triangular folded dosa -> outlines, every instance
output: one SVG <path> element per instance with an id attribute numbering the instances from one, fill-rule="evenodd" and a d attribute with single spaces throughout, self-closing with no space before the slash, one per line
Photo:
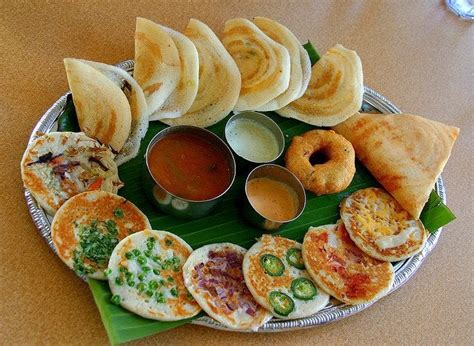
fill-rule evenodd
<path id="1" fill-rule="evenodd" d="M 184 33 L 194 44 L 197 50 L 199 58 L 199 84 L 196 97 L 191 107 L 183 116 L 173 119 L 161 119 L 161 121 L 171 126 L 178 125 L 191 125 L 201 127 L 208 127 L 218 122 L 227 116 L 234 107 L 238 98 L 241 85 L 240 73 L 236 64 L 213 31 L 205 24 L 195 19 L 191 19 Z"/>
<path id="2" fill-rule="evenodd" d="M 93 67 L 77 59 L 67 58 L 64 62 L 66 70 L 68 82 L 72 94 L 80 128 L 84 133 L 90 137 L 95 138 L 103 144 L 109 145 L 116 152 L 120 152 L 129 137 L 132 119 L 130 106 L 126 96 L 119 87 L 110 79 Z"/>
<path id="3" fill-rule="evenodd" d="M 438 177 L 442 171 L 450 155 L 452 147 L 459 133 L 460 129 L 410 114 L 392 115 L 368 114 L 356 114 L 344 122 L 334 127 L 335 131 L 350 141 L 354 147 L 357 157 L 392 196 L 415 218 L 419 218 L 422 210 Z"/>

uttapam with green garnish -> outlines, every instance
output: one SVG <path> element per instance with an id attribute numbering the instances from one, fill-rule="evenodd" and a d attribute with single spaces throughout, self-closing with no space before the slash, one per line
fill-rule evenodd
<path id="1" fill-rule="evenodd" d="M 310 316 L 325 307 L 329 300 L 329 295 L 317 286 L 306 271 L 301 252 L 301 244 L 289 239 L 278 236 L 264 235 L 247 252 L 243 261 L 243 271 L 246 284 L 256 301 L 271 312 L 274 316 L 287 319 L 292 319 Z"/>
<path id="2" fill-rule="evenodd" d="M 111 253 L 120 240 L 131 234 L 151 227 L 148 218 L 132 203 L 126 199 L 115 194 L 103 191 L 89 191 L 74 196 L 64 203 L 55 215 L 51 227 L 51 234 L 58 256 L 72 269 L 78 274 L 96 279 L 106 279 L 104 272 L 107 268 Z"/>
<path id="3" fill-rule="evenodd" d="M 249 291 L 245 283 L 242 271 L 242 263 L 246 249 L 232 243 L 219 243 L 204 246 L 194 251 L 186 262 L 183 268 L 184 281 L 187 288 L 199 304 L 208 315 L 227 327 L 240 330 L 256 330 L 273 316 L 257 303 Z"/>
<path id="4" fill-rule="evenodd" d="M 193 317 L 201 311 L 200 307 L 185 287 L 183 277 L 182 267 L 193 250 L 184 240 L 173 234 L 165 231 L 147 230 L 132 234 L 121 241 L 115 248 L 110 258 L 107 275 L 112 293 L 112 302 L 120 305 L 124 308 L 145 318 L 163 321 L 174 321 Z"/>

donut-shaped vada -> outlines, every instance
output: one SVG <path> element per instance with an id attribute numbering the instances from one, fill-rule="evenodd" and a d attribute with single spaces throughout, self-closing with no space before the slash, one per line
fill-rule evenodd
<path id="1" fill-rule="evenodd" d="M 285 155 L 285 159 L 286 167 L 297 176 L 302 183 L 305 189 L 310 191 L 318 195 L 330 194 L 339 192 L 347 188 L 351 182 L 355 173 L 355 153 L 352 144 L 343 137 L 331 130 L 311 130 L 300 136 L 295 136 Z"/>

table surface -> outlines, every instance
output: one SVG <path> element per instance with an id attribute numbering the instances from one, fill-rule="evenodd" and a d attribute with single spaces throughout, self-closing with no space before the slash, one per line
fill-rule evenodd
<path id="1" fill-rule="evenodd" d="M 51 104 L 68 89 L 62 58 L 74 57 L 111 63 L 133 58 L 135 17 L 142 16 L 182 31 L 190 18 L 197 18 L 208 24 L 219 35 L 226 19 L 237 17 L 267 16 L 288 25 L 301 41 L 312 40 L 322 54 L 337 42 L 357 51 L 363 63 L 365 84 L 380 92 L 403 110 L 460 127 L 461 133 L 443 175 L 450 207 L 458 218 L 445 228 L 437 246 L 411 280 L 399 290 L 359 314 L 333 324 L 300 331 L 269 334 L 230 333 L 189 325 L 141 340 L 139 343 L 203 344 L 274 343 L 283 344 L 374 343 L 473 344 L 473 234 L 472 226 L 474 153 L 472 120 L 474 115 L 474 25 L 460 20 L 445 8 L 444 1 L 373 1 L 360 2 L 338 1 L 201 1 L 197 0 L 158 2 L 96 1 L 30 2 L 1 0 L 0 5 L 0 116 L 1 121 L 0 152 L 0 221 L 1 246 L 0 256 L 0 340 L 9 343 L 82 343 L 106 344 L 108 340 L 88 287 L 54 255 L 36 231 L 25 204 L 19 168 L 20 159 L 34 125 Z"/>

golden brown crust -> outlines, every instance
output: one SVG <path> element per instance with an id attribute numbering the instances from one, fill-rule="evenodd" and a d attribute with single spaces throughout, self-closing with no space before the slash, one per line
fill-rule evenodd
<path id="1" fill-rule="evenodd" d="M 317 195 L 327 194 L 340 192 L 349 186 L 355 173 L 355 153 L 351 143 L 341 136 L 330 130 L 312 130 L 300 136 L 295 136 L 285 155 L 285 159 L 286 167 L 295 174 L 302 183 L 306 190 L 311 191 Z M 328 161 L 321 164 L 311 165 L 310 160 L 311 156 L 318 151 L 328 157 Z"/>
<path id="2" fill-rule="evenodd" d="M 359 249 L 350 238 L 341 221 L 336 225 L 327 225 L 310 229 L 305 236 L 303 244 L 303 258 L 307 270 L 316 283 L 331 295 L 339 300 L 349 304 L 356 304 L 365 303 L 376 300 L 386 294 L 393 284 L 394 276 L 393 268 L 390 262 L 383 262 L 368 256 Z"/>

